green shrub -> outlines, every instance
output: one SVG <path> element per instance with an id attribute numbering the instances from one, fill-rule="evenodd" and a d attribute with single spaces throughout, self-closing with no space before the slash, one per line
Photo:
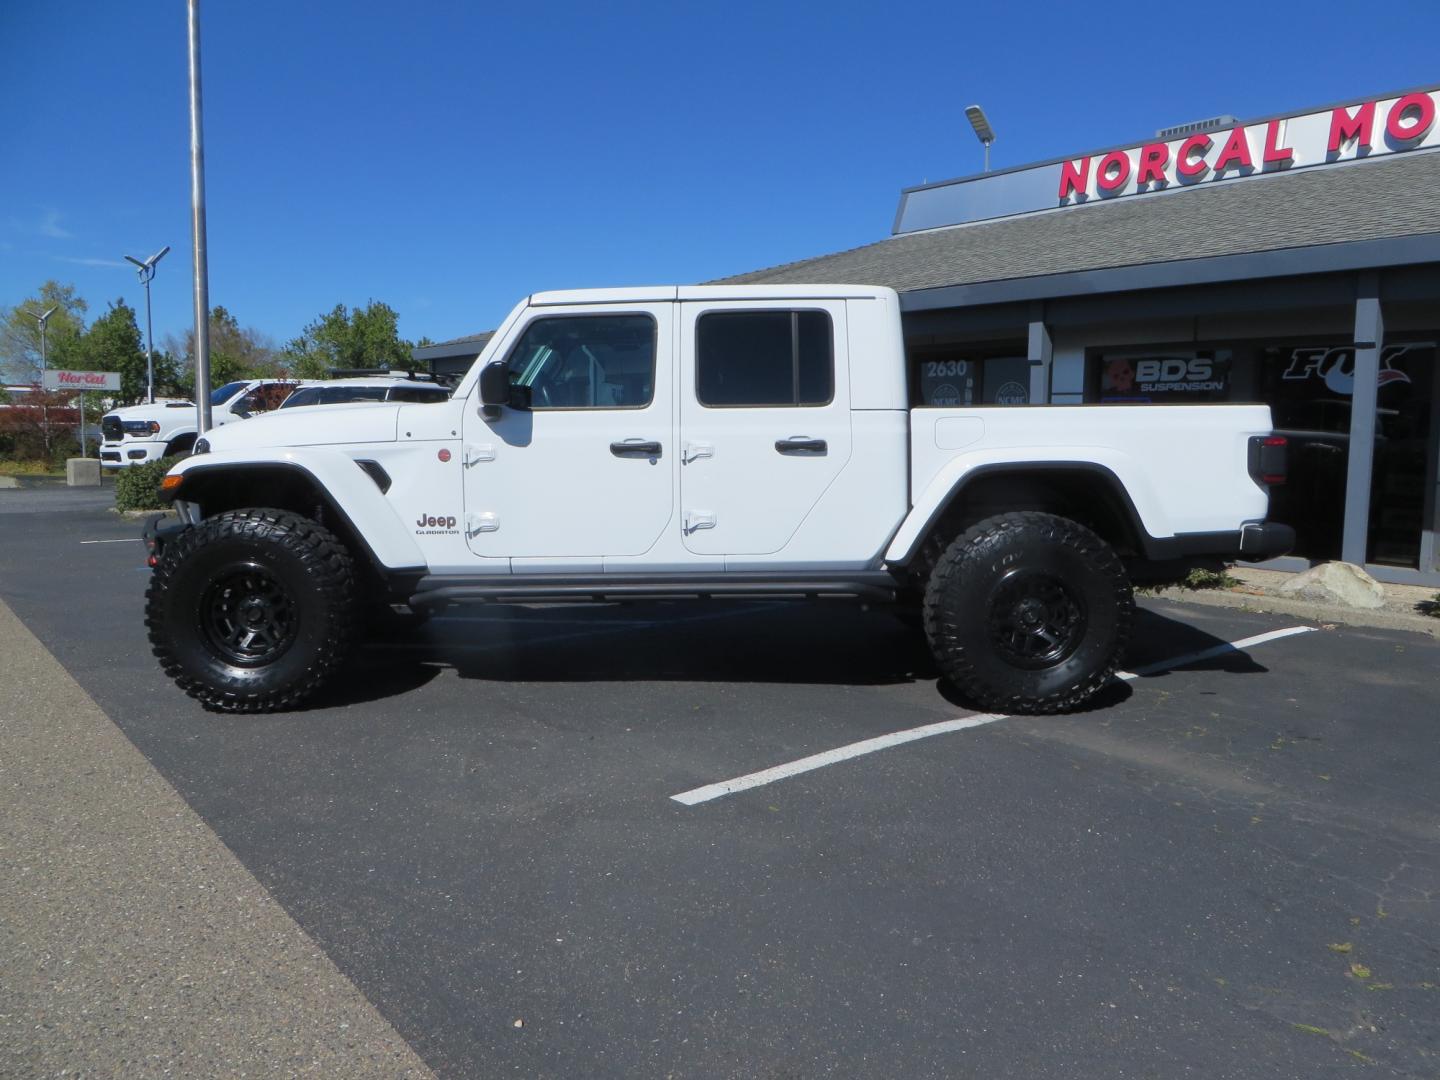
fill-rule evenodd
<path id="1" fill-rule="evenodd" d="M 168 504 L 161 499 L 160 486 L 161 480 L 174 464 L 180 460 L 182 456 L 170 456 L 156 461 L 132 466 L 119 470 L 115 484 L 116 509 L 121 511 L 136 510 L 165 510 Z"/>
<path id="2" fill-rule="evenodd" d="M 1229 589 L 1241 584 L 1239 580 L 1228 573 L 1228 569 L 1215 570 L 1197 567 L 1192 569 L 1182 583 L 1182 587 L 1193 590 Z"/>

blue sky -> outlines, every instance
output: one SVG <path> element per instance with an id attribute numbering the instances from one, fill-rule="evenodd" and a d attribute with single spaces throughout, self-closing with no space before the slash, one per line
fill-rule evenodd
<path id="1" fill-rule="evenodd" d="M 1354 4 L 1248 2 L 1169 5 L 1019 4 L 596 4 L 496 5 L 414 0 L 406 4 L 210 0 L 202 9 L 211 300 L 281 343 L 333 304 L 383 300 L 399 310 L 404 336 L 443 339 L 494 326 L 518 298 L 536 289 L 697 281 L 869 243 L 888 234 L 901 187 L 979 171 L 981 154 L 961 110 L 981 102 L 998 132 L 992 164 L 1002 167 L 1145 137 L 1160 127 L 1226 112 L 1245 118 L 1440 81 L 1434 0 L 1388 3 L 1361 18 Z M 0 308 L 17 303 L 48 277 L 75 283 L 97 315 L 116 296 L 142 309 L 144 295 L 120 256 L 173 247 L 154 283 L 156 341 L 191 324 L 185 3 L 181 0 L 4 0 L 0 19 Z"/>

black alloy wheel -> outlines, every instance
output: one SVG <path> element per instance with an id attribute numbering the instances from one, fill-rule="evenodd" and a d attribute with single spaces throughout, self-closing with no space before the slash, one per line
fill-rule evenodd
<path id="1" fill-rule="evenodd" d="M 278 659 L 294 640 L 297 623 L 296 601 L 283 583 L 262 565 L 252 560 L 237 565 L 231 572 L 219 575 L 207 589 L 200 605 L 200 622 L 210 646 L 227 661 L 241 667 L 257 667 Z"/>
<path id="2" fill-rule="evenodd" d="M 182 531 L 164 546 L 146 594 L 146 623 L 152 647 L 166 674 L 208 709 L 224 712 L 264 712 L 295 708 L 323 685 L 346 660 L 355 634 L 354 567 L 350 553 L 339 539 L 314 521 L 292 512 L 273 509 L 242 509 L 219 514 Z"/>
<path id="3" fill-rule="evenodd" d="M 1101 689 L 1111 679 L 1127 647 L 1134 613 L 1133 592 L 1123 565 L 1109 545 L 1083 524 L 1052 514 L 1026 511 L 1001 514 L 976 523 L 947 547 L 931 573 L 925 596 L 925 630 L 938 666 L 966 699 L 983 709 L 1002 713 L 1043 714 L 1073 710 Z"/>

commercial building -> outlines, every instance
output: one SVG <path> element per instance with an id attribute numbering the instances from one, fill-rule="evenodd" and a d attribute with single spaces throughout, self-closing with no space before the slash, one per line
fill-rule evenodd
<path id="1" fill-rule="evenodd" d="M 916 404 L 1016 407 L 1028 404 L 1266 402 L 1291 442 L 1290 483 L 1274 492 L 1273 515 L 1297 527 L 1297 551 L 1274 565 L 1300 569 L 1313 560 L 1345 558 L 1384 580 L 1440 584 L 1440 384 L 1436 371 L 1440 315 L 1440 86 L 1241 122 L 1228 117 L 1159 133 L 1155 139 L 903 190 L 891 236 L 866 246 L 725 279 L 726 283 L 884 284 L 899 290 Z M 444 345 L 417 352 L 417 359 L 467 363 L 478 350 L 471 340 L 458 349 Z"/>

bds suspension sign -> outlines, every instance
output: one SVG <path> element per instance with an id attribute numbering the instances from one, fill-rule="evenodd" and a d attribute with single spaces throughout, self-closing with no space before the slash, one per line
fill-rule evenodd
<path id="1" fill-rule="evenodd" d="M 42 385 L 44 389 L 54 391 L 119 391 L 121 387 L 121 374 L 116 372 L 78 371 L 59 369 L 46 369 L 42 374 Z"/>

